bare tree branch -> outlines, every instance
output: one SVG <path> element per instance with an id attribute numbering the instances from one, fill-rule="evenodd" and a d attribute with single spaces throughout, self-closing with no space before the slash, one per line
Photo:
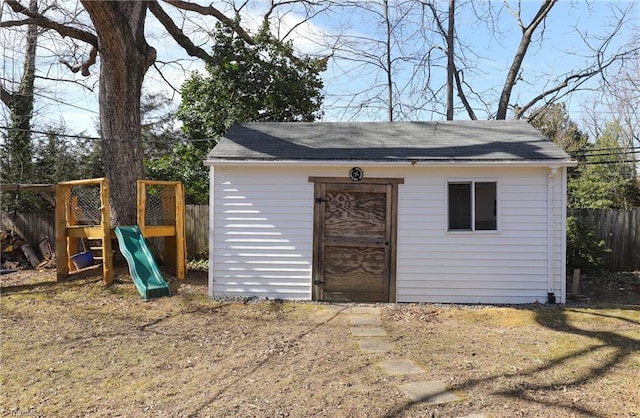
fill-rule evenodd
<path id="1" fill-rule="evenodd" d="M 455 36 L 454 29 L 455 22 L 452 16 L 455 12 L 455 0 L 450 0 L 448 14 L 449 22 L 449 26 L 446 30 L 438 14 L 434 4 L 430 2 L 425 4 L 431 11 L 439 33 L 446 40 L 447 46 L 446 50 L 441 48 L 447 57 L 447 98 L 446 113 L 448 121 L 453 119 L 453 83 L 455 79 L 457 94 L 471 120 L 477 120 L 475 113 L 464 92 L 462 82 L 460 75 L 461 71 L 457 67 L 455 61 L 455 57 L 453 49 Z"/>
<path id="2" fill-rule="evenodd" d="M 0 27 L 8 28 L 11 27 L 25 26 L 32 23 L 33 19 L 26 19 L 22 20 L 16 20 L 4 21 L 0 22 Z"/>
<path id="3" fill-rule="evenodd" d="M 253 46 L 254 41 L 251 35 L 247 32 L 234 20 L 226 16 L 218 9 L 212 6 L 203 6 L 193 3 L 180 0 L 162 0 L 165 2 L 177 8 L 198 13 L 202 15 L 207 15 L 212 16 L 219 20 L 222 23 L 232 29 L 244 40 Z M 153 4 L 153 1 L 148 4 Z"/>
<path id="4" fill-rule="evenodd" d="M 8 21 L 0 22 L 0 27 L 12 27 L 24 25 L 36 25 L 48 29 L 54 30 L 63 37 L 68 37 L 85 42 L 92 46 L 88 59 L 81 63 L 72 64 L 63 60 L 59 61 L 76 74 L 79 70 L 83 76 L 90 76 L 89 69 L 96 61 L 98 50 L 98 43 L 96 35 L 87 31 L 52 21 L 38 12 L 25 7 L 15 0 L 7 0 L 6 3 L 11 7 L 14 12 L 22 14 L 28 17 L 28 19 Z"/>
<path id="5" fill-rule="evenodd" d="M 183 32 L 175 23 L 172 19 L 162 8 L 156 1 L 149 1 L 148 4 L 149 9 L 165 28 L 177 43 L 191 56 L 202 59 L 206 62 L 211 62 L 214 58 L 201 48 L 193 44 L 190 38 L 186 36 Z"/>
<path id="6" fill-rule="evenodd" d="M 520 17 L 520 9 L 515 13 L 509 8 L 510 11 L 517 14 L 518 23 L 522 29 L 522 37 L 511 66 L 506 77 L 502 92 L 499 99 L 498 109 L 496 115 L 496 119 L 506 119 L 507 110 L 509 105 L 509 101 L 528 48 L 530 46 L 533 35 L 541 23 L 543 23 L 552 8 L 557 2 L 557 0 L 545 0 L 541 5 L 536 14 L 529 25 L 524 26 Z"/>
<path id="7" fill-rule="evenodd" d="M 274 1 L 272 0 L 269 9 L 265 12 L 263 17 L 263 21 L 268 22 L 274 10 L 280 6 L 291 4 L 299 3 L 299 0 L 286 0 L 279 2 Z"/>
<path id="8" fill-rule="evenodd" d="M 464 92 L 460 75 L 461 71 L 456 70 L 455 64 L 453 64 L 455 83 L 456 81 L 456 87 L 458 92 L 458 96 L 461 100 L 471 120 L 477 120 L 477 117 L 465 94 Z"/>
<path id="9" fill-rule="evenodd" d="M 98 48 L 98 43 L 97 36 L 93 33 L 52 21 L 41 14 L 30 10 L 15 0 L 6 0 L 6 3 L 11 7 L 14 12 L 22 14 L 30 18 L 19 21 L 12 21 L 0 22 L 0 27 L 8 27 L 20 25 L 33 24 L 45 28 L 54 30 L 59 33 L 62 37 L 70 37 L 87 43 L 91 45 L 95 48 Z"/>
<path id="10" fill-rule="evenodd" d="M 564 80 L 552 88 L 548 89 L 536 96 L 523 106 L 516 109 L 515 116 L 517 118 L 523 117 L 524 113 L 538 102 L 548 96 L 556 94 L 563 89 L 567 88 L 571 83 L 575 83 L 576 86 L 563 94 L 563 96 L 578 89 L 578 87 L 592 77 L 603 74 L 608 67 L 629 57 L 637 55 L 640 50 L 640 46 L 636 48 L 617 54 L 610 58 L 605 62 L 601 62 L 602 50 L 598 50 L 598 62 L 596 66 L 578 73 L 567 76 Z"/>
<path id="11" fill-rule="evenodd" d="M 156 70 L 160 76 L 165 82 L 173 91 L 175 93 L 180 94 L 180 89 L 177 88 L 173 86 L 171 82 L 166 78 L 162 72 L 162 70 L 158 67 L 157 62 L 159 61 L 156 61 L 153 65 Z"/>
<path id="12" fill-rule="evenodd" d="M 292 26 L 285 34 L 280 37 L 281 40 L 287 40 L 292 33 L 298 28 L 307 22 L 318 16 L 322 13 L 328 10 L 329 6 L 323 8 L 312 13 L 307 12 L 304 19 Z M 315 5 L 317 3 L 310 3 L 311 5 Z"/>
<path id="13" fill-rule="evenodd" d="M 87 60 L 81 63 L 71 64 L 63 59 L 59 61 L 64 65 L 71 71 L 74 73 L 81 71 L 82 76 L 89 76 L 90 74 L 89 68 L 96 62 L 98 52 L 97 48 L 93 47 L 92 46 L 89 56 Z"/>
<path id="14" fill-rule="evenodd" d="M 94 92 L 94 89 L 84 83 L 77 80 L 62 79 L 60 78 L 54 78 L 41 75 L 36 75 L 36 78 L 42 80 L 53 81 L 59 83 L 63 82 L 64 83 L 69 83 L 74 84 L 78 86 L 91 92 Z"/>
<path id="15" fill-rule="evenodd" d="M 9 108 L 11 108 L 14 100 L 13 94 L 8 91 L 1 85 L 0 86 L 0 100 Z"/>

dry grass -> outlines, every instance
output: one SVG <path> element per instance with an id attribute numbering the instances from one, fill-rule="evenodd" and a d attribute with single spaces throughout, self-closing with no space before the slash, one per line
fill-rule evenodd
<path id="1" fill-rule="evenodd" d="M 631 417 L 640 415 L 640 305 L 591 305 L 504 307 L 463 307 L 432 305 L 383 305 L 383 324 L 395 349 L 388 354 L 361 353 L 355 338 L 350 336 L 346 305 L 265 302 L 255 303 L 221 303 L 207 299 L 205 273 L 191 271 L 186 281 L 172 284 L 176 296 L 143 302 L 125 273 L 116 285 L 104 289 L 94 271 L 70 280 L 56 284 L 51 273 L 9 279 L 3 275 L 0 412 L 9 416 L 161 416 L 165 417 L 250 416 L 458 417 L 481 412 L 492 417 Z M 467 396 L 464 401 L 436 406 L 411 403 L 398 389 L 399 384 L 420 380 L 441 380 Z M 387 376 L 375 363 L 388 358 L 410 358 L 427 370 L 423 375 Z"/>
<path id="2" fill-rule="evenodd" d="M 443 308 L 433 321 L 421 324 L 417 333 L 413 321 L 400 322 L 394 321 L 389 324 L 393 334 L 400 336 L 400 352 L 410 352 L 417 361 L 426 366 L 434 379 L 444 381 L 459 390 L 470 395 L 468 403 L 476 410 L 484 411 L 492 416 L 542 416 L 557 417 L 562 416 L 609 417 L 640 416 L 640 311 L 637 306 L 618 309 L 606 309 L 546 307 L 506 308 L 482 307 L 478 309 Z M 456 411 L 464 416 L 464 409 L 456 407 Z"/>

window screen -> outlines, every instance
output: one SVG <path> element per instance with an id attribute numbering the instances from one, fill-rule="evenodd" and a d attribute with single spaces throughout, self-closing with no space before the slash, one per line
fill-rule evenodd
<path id="1" fill-rule="evenodd" d="M 496 182 L 475 182 L 475 230 L 496 230 L 497 228 L 496 186 Z"/>
<path id="2" fill-rule="evenodd" d="M 472 182 L 454 182 L 448 183 L 448 230 L 497 230 L 497 182 Z"/>
<path id="3" fill-rule="evenodd" d="M 449 230 L 471 230 L 471 183 L 449 183 Z"/>

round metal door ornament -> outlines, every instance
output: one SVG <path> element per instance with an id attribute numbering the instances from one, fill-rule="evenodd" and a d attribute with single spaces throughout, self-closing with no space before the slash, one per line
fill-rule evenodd
<path id="1" fill-rule="evenodd" d="M 349 177 L 351 181 L 357 182 L 363 179 L 364 175 L 364 174 L 363 170 L 359 167 L 354 167 L 350 169 L 349 173 Z"/>

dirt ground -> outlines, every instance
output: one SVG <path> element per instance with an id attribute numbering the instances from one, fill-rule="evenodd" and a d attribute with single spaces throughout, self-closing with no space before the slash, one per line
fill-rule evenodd
<path id="1" fill-rule="evenodd" d="M 117 271 L 115 285 L 104 288 L 99 270 L 91 269 L 56 283 L 54 271 L 27 271 L 1 276 L 0 415 L 5 416 L 98 417 L 313 417 L 639 417 L 640 409 L 640 273 L 583 279 L 581 299 L 563 306 L 467 306 L 420 304 L 378 304 L 383 325 L 394 348 L 388 353 L 362 352 L 351 330 L 348 313 L 354 305 L 250 300 L 210 300 L 206 295 L 206 272 L 190 270 L 185 281 L 170 280 L 173 296 L 142 302 L 125 269 Z M 398 389 L 401 384 L 426 380 L 443 381 L 464 400 L 438 405 L 414 403 Z M 410 359 L 423 368 L 426 373 L 389 376 L 377 363 L 389 359 Z"/>

